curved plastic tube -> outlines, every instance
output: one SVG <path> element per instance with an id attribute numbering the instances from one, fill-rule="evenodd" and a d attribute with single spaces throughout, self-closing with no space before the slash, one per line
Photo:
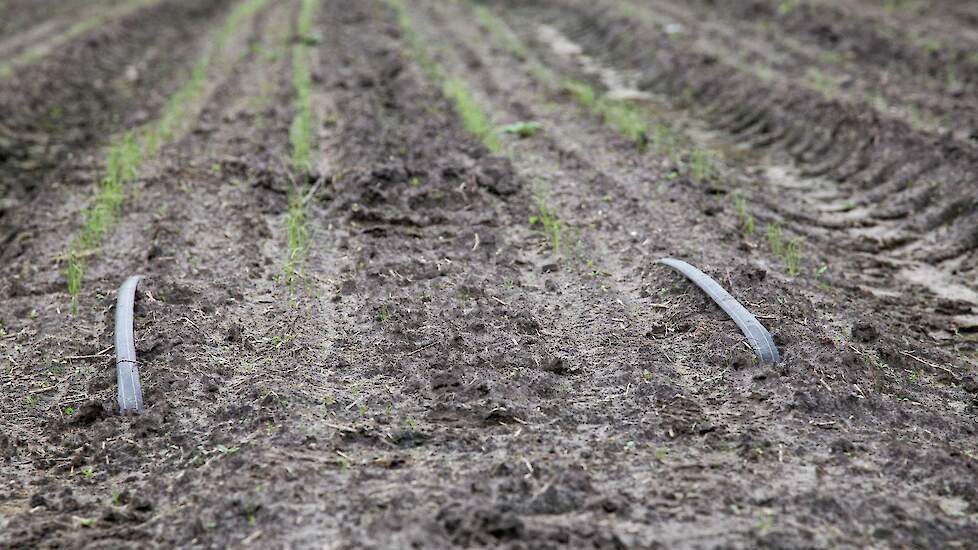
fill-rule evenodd
<path id="1" fill-rule="evenodd" d="M 664 258 L 657 261 L 678 271 L 700 288 L 726 312 L 741 330 L 759 358 L 761 364 L 780 362 L 779 352 L 769 332 L 756 318 L 713 279 L 695 267 L 681 260 L 670 258 Z"/>
<path id="2" fill-rule="evenodd" d="M 136 358 L 133 328 L 135 292 L 141 276 L 132 276 L 125 281 L 118 291 L 115 315 L 115 345 L 117 360 L 118 403 L 122 412 L 142 410 L 143 406 L 142 392 Z"/>

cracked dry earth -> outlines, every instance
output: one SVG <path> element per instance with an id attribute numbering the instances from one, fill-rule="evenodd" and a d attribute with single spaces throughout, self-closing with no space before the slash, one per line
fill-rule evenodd
<path id="1" fill-rule="evenodd" d="M 241 2 L 184 0 L 72 2 L 0 1 L 0 52 L 19 59 L 0 83 L 0 548 L 132 547 L 379 548 L 703 548 L 976 547 L 978 534 L 978 11 L 972 2 L 612 0 L 286 0 L 262 2 L 222 33 Z M 100 246 L 85 253 L 85 274 L 73 313 L 65 272 L 113 139 L 162 119 L 192 73 L 201 80 L 158 153 L 141 163 Z M 118 414 L 112 345 L 115 289 L 131 274 L 145 275 L 137 293 L 135 331 L 146 409 L 138 414 Z M 770 330 L 783 358 L 777 365 L 760 365 L 735 324 L 693 284 L 655 261 L 666 256 L 685 259 L 716 279 Z M 308 52 L 310 126 L 308 168 L 291 167 L 303 98 L 297 87 L 296 52 Z M 289 245 L 297 189 L 303 192 L 302 247 Z M 535 121 L 527 132 L 472 132 L 471 110 L 491 129 Z M 72 30 L 69 21 L 96 17 L 90 28 Z"/>

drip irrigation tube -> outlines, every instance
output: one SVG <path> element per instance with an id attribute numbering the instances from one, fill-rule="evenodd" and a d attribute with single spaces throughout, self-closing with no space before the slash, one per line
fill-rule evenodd
<path id="1" fill-rule="evenodd" d="M 701 289 L 728 314 L 741 330 L 759 358 L 761 364 L 770 363 L 778 363 L 780 359 L 779 352 L 768 330 L 745 308 L 713 279 L 695 267 L 681 260 L 670 258 L 662 258 L 656 262 L 672 268 L 681 273 Z"/>
<path id="2" fill-rule="evenodd" d="M 140 411 L 143 407 L 143 401 L 135 350 L 133 327 L 135 292 L 141 276 L 131 276 L 123 283 L 118 292 L 115 315 L 115 345 L 117 360 L 118 403 L 122 412 L 131 411 Z"/>

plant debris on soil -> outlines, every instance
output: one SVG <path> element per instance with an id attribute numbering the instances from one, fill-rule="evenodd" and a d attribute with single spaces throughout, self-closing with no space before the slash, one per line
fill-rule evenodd
<path id="1" fill-rule="evenodd" d="M 207 0 L 0 1 L 0 547 L 529 548 L 972 547 L 978 537 L 978 6 L 965 1 L 714 0 Z M 145 410 L 118 412 L 113 325 L 116 291 L 131 275 L 139 275 L 134 328 Z M 771 331 L 781 361 L 762 364 L 736 324 L 700 289 L 658 259 L 686 260 L 714 279 Z"/>

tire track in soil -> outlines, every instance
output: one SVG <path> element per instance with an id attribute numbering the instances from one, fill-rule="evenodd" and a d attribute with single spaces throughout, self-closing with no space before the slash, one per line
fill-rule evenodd
<path id="1" fill-rule="evenodd" d="M 906 274 L 910 276 L 914 282 L 929 283 L 929 287 L 932 291 L 937 290 L 938 297 L 942 299 L 935 304 L 932 302 L 926 306 L 929 309 L 936 309 L 938 314 L 935 319 L 928 322 L 930 326 L 937 327 L 939 338 L 941 332 L 948 322 L 939 316 L 943 315 L 956 316 L 955 321 L 962 323 L 964 327 L 970 326 L 969 315 L 961 315 L 969 310 L 969 306 L 967 301 L 960 301 L 960 298 L 951 297 L 948 290 L 967 297 L 970 293 L 969 289 L 957 286 L 958 290 L 953 290 L 957 287 L 955 284 L 946 282 L 942 285 L 936 284 L 932 281 L 926 279 L 939 276 L 946 277 L 946 275 L 934 270 L 926 271 L 910 272 Z M 858 253 L 857 258 L 862 265 L 860 267 L 864 269 L 868 266 L 873 270 L 885 275 L 885 272 L 879 268 L 890 269 L 891 275 L 894 264 L 892 261 L 885 261 L 881 258 L 875 258 L 870 254 L 864 254 Z M 914 299 L 909 305 L 910 315 L 909 321 L 916 323 L 920 321 L 919 312 L 914 312 L 919 306 Z M 766 206 L 772 209 L 777 220 L 785 211 L 776 204 L 767 204 Z M 837 279 L 832 281 L 833 285 L 841 284 L 845 286 L 849 286 L 847 281 Z M 813 234 L 806 231 L 811 228 L 801 227 L 794 228 L 810 236 Z M 892 297 L 892 293 L 886 292 L 881 292 L 883 299 L 885 300 Z M 708 133 L 706 137 L 696 136 L 710 144 L 711 140 Z M 749 181 L 746 182 L 742 181 L 738 182 L 738 186 L 742 187 L 745 183 L 754 183 Z M 748 166 L 748 174 L 756 173 L 756 170 L 751 170 Z M 701 134 L 704 132 L 700 129 L 695 129 L 696 133 Z M 927 266 L 919 264 L 914 267 L 923 268 Z M 890 301 L 892 307 L 900 304 Z M 544 49 L 549 49 L 549 45 L 543 45 Z M 558 65 L 566 65 L 566 61 L 562 63 L 558 62 Z M 908 266 L 911 262 L 900 262 Z M 682 117 L 683 113 L 680 112 L 677 116 Z M 865 287 L 856 287 L 857 291 Z M 730 174 L 731 178 L 737 174 Z M 743 180 L 742 176 L 736 179 Z M 718 205 L 722 208 L 725 205 Z M 818 232 L 814 234 L 818 237 Z M 675 114 L 671 112 L 668 114 Z M 892 281 L 892 274 L 890 278 Z M 947 335 L 945 332 L 945 339 Z"/>
<path id="2" fill-rule="evenodd" d="M 631 2 L 630 7 L 637 18 L 649 17 L 663 28 L 679 23 L 681 30 L 671 37 L 674 42 L 690 41 L 705 54 L 715 56 L 732 66 L 755 72 L 759 78 L 781 80 L 787 78 L 831 99 L 838 98 L 861 108 L 875 110 L 886 116 L 904 120 L 912 127 L 938 135 L 950 129 L 961 140 L 967 142 L 978 121 L 974 117 L 975 90 L 970 74 L 974 69 L 965 55 L 926 55 L 923 46 L 908 47 L 903 40 L 876 34 L 873 26 L 848 21 L 843 17 L 804 7 L 782 15 L 773 6 L 758 2 L 716 6 L 698 2 L 680 4 L 665 2 L 653 4 Z"/>
<path id="3" fill-rule="evenodd" d="M 794 223 L 793 229 L 808 237 L 835 245 L 838 231 L 846 231 L 853 235 L 853 248 L 869 252 L 880 246 L 891 248 L 911 240 L 902 233 L 897 222 L 886 218 L 901 217 L 889 214 L 873 220 L 870 209 L 850 200 L 834 181 L 820 176 L 828 168 L 800 169 L 778 165 L 782 162 L 767 156 L 757 159 L 732 146 L 728 139 L 695 120 L 686 120 L 691 126 L 689 130 L 699 142 L 733 157 L 735 164 L 752 163 L 769 163 L 762 173 L 752 169 L 739 185 L 752 187 L 768 213 L 754 213 L 760 219 L 788 220 Z M 967 314 L 978 301 L 974 292 L 955 280 L 962 277 L 949 277 L 947 271 L 955 268 L 955 263 L 941 272 L 920 262 L 902 260 L 898 257 L 877 258 L 869 254 L 857 254 L 860 275 L 866 276 L 866 282 L 857 288 L 886 297 L 894 296 L 893 289 L 909 284 L 920 285 L 933 295 L 924 298 L 927 308 L 938 312 L 930 324 L 941 339 L 953 339 L 944 329 L 949 324 L 965 331 L 976 324 L 976 316 Z M 758 185 L 750 173 L 768 177 L 773 185 L 784 187 L 795 195 L 793 202 L 801 203 L 808 214 L 795 207 L 784 208 L 783 201 L 766 197 L 762 185 Z M 874 188 L 874 196 L 885 196 L 884 190 Z M 925 248 L 921 243 L 913 243 L 914 250 Z M 660 102 L 655 109 L 668 111 Z M 817 186 L 818 193 L 810 192 L 813 185 Z"/>
<path id="4" fill-rule="evenodd" d="M 799 29 L 810 41 L 827 45 L 840 42 L 839 36 L 850 36 L 853 28 L 859 28 L 863 37 L 848 43 L 844 41 L 839 46 L 853 49 L 860 54 L 872 53 L 879 55 L 885 64 L 893 59 L 900 60 L 910 59 L 925 71 L 933 74 L 935 66 L 955 70 L 959 73 L 973 72 L 978 65 L 973 53 L 978 45 L 978 33 L 974 25 L 978 20 L 978 13 L 970 2 L 957 5 L 935 3 L 931 5 L 918 4 L 907 10 L 897 8 L 889 10 L 865 2 L 855 3 L 829 0 L 815 2 L 787 18 L 793 23 L 791 30 Z M 936 59 L 938 64 L 929 64 L 927 58 Z"/>
<path id="5" fill-rule="evenodd" d="M 5 279 L 13 282 L 13 295 L 53 291 L 54 281 L 44 281 L 50 288 L 41 291 L 24 258 L 30 255 L 34 240 L 42 236 L 39 228 L 70 218 L 74 223 L 76 208 L 64 208 L 95 182 L 101 169 L 97 155 L 113 134 L 151 119 L 163 106 L 167 97 L 181 83 L 179 68 L 189 65 L 201 47 L 206 27 L 222 13 L 228 2 L 200 3 L 174 0 L 148 8 L 94 31 L 36 65 L 22 70 L 17 77 L 0 82 L 0 111 L 8 114 L 0 123 L 0 168 L 7 174 L 0 183 L 3 198 L 0 204 L 0 258 L 4 259 Z M 157 22 L 151 28 L 145 21 Z"/>
<path id="6" fill-rule="evenodd" d="M 602 11 L 578 6 L 558 12 L 553 8 L 525 9 L 551 21 L 573 20 L 577 12 L 582 19 L 562 26 L 586 48 L 617 54 L 614 64 L 638 72 L 641 86 L 672 96 L 691 90 L 695 110 L 704 109 L 702 116 L 714 116 L 711 125 L 739 139 L 758 142 L 774 156 L 760 162 L 775 167 L 789 161 L 799 168 L 767 170 L 768 185 L 781 194 L 815 178 L 832 194 L 819 207 L 823 210 L 857 208 L 856 212 L 840 215 L 829 212 L 813 216 L 784 205 L 806 201 L 801 193 L 793 192 L 793 201 L 765 201 L 763 192 L 751 194 L 780 217 L 796 220 L 792 228 L 838 246 L 838 232 L 819 231 L 818 224 L 830 228 L 846 225 L 847 245 L 854 253 L 873 253 L 886 271 L 874 270 L 883 280 L 868 280 L 863 287 L 870 291 L 921 285 L 929 280 L 914 274 L 921 268 L 936 263 L 943 277 L 967 286 L 968 274 L 975 270 L 976 255 L 967 195 L 957 193 L 969 185 L 968 175 L 976 163 L 974 155 L 944 140 L 936 144 L 885 118 L 868 122 L 861 114 L 845 113 L 844 106 L 834 103 L 805 107 L 804 95 L 797 90 L 759 89 L 757 81 L 741 81 L 735 70 L 720 68 L 677 49 L 662 33 Z M 923 296 L 931 310 L 946 311 L 955 319 L 935 323 L 935 333 L 940 333 L 948 323 L 966 331 L 973 325 L 974 306 L 966 293 L 951 300 Z M 820 114 L 815 119 L 832 121 L 828 130 L 809 132 L 807 138 L 793 120 L 810 110 Z M 624 37 L 637 34 L 656 39 L 653 43 L 637 46 Z M 661 58 L 650 64 L 647 59 L 635 53 L 656 47 Z M 934 282 L 925 287 L 930 293 L 941 284 Z M 780 184 L 786 178 L 790 182 L 800 177 L 799 183 Z M 691 66 L 702 67 L 698 72 L 685 70 Z M 524 27 L 525 35 L 536 32 Z M 725 149 L 736 148 L 729 141 Z"/>
<path id="7" fill-rule="evenodd" d="M 470 82 L 478 82 L 485 86 L 486 92 L 485 96 L 491 96 L 495 94 L 499 94 L 501 90 L 516 90 L 529 88 L 533 89 L 533 85 L 526 82 L 521 83 L 515 82 L 512 75 L 520 73 L 511 66 L 505 66 L 498 68 L 496 73 L 490 76 L 479 69 L 489 67 L 484 71 L 492 71 L 492 68 L 496 67 L 494 63 L 486 61 L 486 54 L 480 55 L 476 55 L 465 51 L 469 49 L 478 49 L 479 42 L 468 39 L 462 39 L 456 36 L 455 40 L 449 48 L 450 50 L 460 52 L 459 56 L 465 60 L 458 63 L 458 66 L 463 67 L 475 68 L 475 70 L 481 74 L 474 78 L 469 79 Z M 809 443 L 821 440 L 825 442 L 820 445 L 817 443 L 813 446 L 836 450 L 840 439 L 832 441 L 824 441 L 826 437 L 820 434 L 826 433 L 816 426 L 808 425 L 806 430 L 799 430 L 802 432 L 796 440 L 792 442 L 789 437 L 784 446 L 786 448 L 791 448 L 800 441 Z M 452 30 L 461 28 L 466 30 L 457 31 L 462 35 L 468 37 L 476 35 L 472 28 L 465 29 L 464 20 L 470 20 L 474 17 L 468 17 L 460 16 L 445 20 L 437 20 L 432 23 L 432 28 L 439 28 L 439 36 L 442 37 L 452 34 Z M 793 397 L 796 402 L 800 395 L 806 395 L 801 391 L 809 392 L 813 391 L 813 387 L 818 389 L 814 391 L 821 392 L 818 379 L 810 379 L 803 382 L 801 389 L 798 386 L 786 388 L 780 396 L 776 395 L 772 401 L 776 403 L 780 400 L 782 411 L 784 402 L 790 402 Z M 857 440 L 861 438 L 871 439 L 877 437 L 877 431 L 876 424 L 879 418 L 866 418 L 864 422 L 857 421 L 853 422 L 854 426 L 847 427 L 846 431 L 852 430 Z M 533 120 L 543 120 L 546 127 L 553 124 L 553 120 L 549 119 L 535 118 L 531 116 L 532 108 L 526 106 L 531 105 L 535 102 L 522 96 L 517 99 L 511 99 L 514 108 L 520 116 L 529 117 Z M 930 403 L 929 407 L 931 411 L 932 423 L 936 426 L 941 424 L 940 413 L 943 409 L 943 401 L 945 398 L 936 396 L 945 393 L 939 389 L 935 397 Z M 575 127 L 569 127 L 561 125 L 550 132 L 552 135 L 563 136 L 577 136 L 586 135 L 588 131 L 583 131 L 579 126 Z M 589 151 L 601 150 L 600 144 L 609 142 L 606 135 L 603 140 L 595 140 L 594 144 L 586 143 L 578 148 L 582 150 Z M 761 414 L 759 423 L 768 422 L 778 417 L 778 407 L 770 407 L 766 415 Z M 802 337 L 802 340 L 807 340 L 812 343 L 817 342 L 825 338 L 817 334 L 810 334 L 806 337 Z M 967 422 L 966 417 L 959 420 L 959 428 L 965 428 L 964 433 L 969 433 L 967 430 Z M 796 493 L 798 488 L 789 486 L 793 483 L 799 481 L 794 479 L 785 484 L 789 487 L 788 493 Z M 877 462 L 880 467 L 885 467 L 887 460 L 885 457 L 875 457 Z M 839 485 L 845 487 L 846 481 L 845 482 L 846 473 L 840 472 Z M 875 488 L 862 494 L 862 498 L 870 498 L 874 497 L 873 491 L 879 488 Z M 630 163 L 620 160 L 617 162 L 608 163 L 614 166 L 628 165 Z M 586 199 L 577 198 L 568 202 L 575 203 L 586 204 Z M 817 374 L 820 370 L 820 365 L 816 364 L 807 366 L 813 369 Z M 914 506 L 924 509 L 926 508 L 926 502 L 917 502 Z M 560 173 L 556 179 L 567 180 L 569 179 L 566 174 Z M 797 365 L 789 365 L 786 370 L 794 371 L 799 370 Z M 782 287 L 776 290 L 786 294 L 790 294 L 790 290 Z M 749 487 L 741 487 L 741 490 L 746 493 L 750 493 L 753 489 Z M 629 211 L 627 202 L 621 205 L 621 211 Z M 942 442 L 938 439 L 929 442 L 942 447 Z M 857 378 L 856 382 L 866 387 L 867 380 L 858 380 Z M 958 395 L 957 399 L 961 399 L 961 394 L 956 391 L 952 390 L 950 395 Z M 609 172 L 614 173 L 614 170 L 602 167 L 602 172 L 608 173 Z M 882 488 L 889 491 L 900 490 L 894 487 Z M 771 476 L 776 478 L 784 474 L 780 472 Z M 763 439 L 766 434 L 762 430 L 759 439 Z M 943 451 L 937 450 L 934 455 L 940 456 Z M 557 165 L 558 161 L 550 161 L 549 165 Z M 845 372 L 841 372 L 841 378 L 845 381 Z M 653 218 L 659 220 L 665 217 L 660 215 Z M 830 379 L 837 380 L 839 372 Z M 967 445 L 967 438 L 959 443 Z M 822 368 L 831 372 L 832 368 L 825 369 L 825 365 L 821 365 Z M 872 379 L 877 376 L 872 373 L 868 373 Z M 647 199 L 638 201 L 641 204 L 645 204 Z M 804 345 L 804 342 L 796 342 L 795 345 Z M 964 393 L 964 400 L 969 399 L 968 395 Z M 628 227 L 634 227 L 638 224 L 628 224 Z M 752 399 L 757 398 L 757 394 L 749 398 Z M 688 213 L 685 217 L 687 219 L 691 218 Z M 949 535 L 953 537 L 961 535 L 959 531 L 958 535 Z M 799 499 L 804 503 L 804 496 Z M 522 161 L 524 155 L 519 155 Z M 546 168 L 540 172 L 546 173 Z M 636 194 L 633 190 L 629 194 Z M 781 393 L 776 389 L 774 393 Z M 509 122 L 509 120 L 505 120 L 500 122 Z M 725 397 L 728 402 L 730 397 Z M 783 377 L 788 373 L 782 373 Z M 846 405 L 841 408 L 849 408 Z M 846 440 L 845 436 L 840 440 Z M 615 210 L 613 206 L 609 209 Z M 807 511 L 801 513 L 806 515 Z M 787 381 L 782 379 L 782 383 Z M 782 419 L 780 423 L 785 423 Z M 521 163 L 517 162 L 518 167 Z M 641 265 L 642 261 L 637 262 Z M 852 421 L 851 416 L 848 420 Z M 776 489 L 772 492 L 777 493 Z M 848 367 L 843 370 L 849 370 Z M 533 155 L 525 155 L 529 157 Z M 841 413 L 840 416 L 845 417 Z"/>
<path id="8" fill-rule="evenodd" d="M 147 411 L 135 417 L 114 415 L 114 372 L 104 360 L 68 362 L 61 368 L 81 367 L 58 381 L 56 406 L 62 417 L 22 415 L 28 410 L 13 410 L 19 429 L 3 436 L 4 457 L 14 460 L 15 475 L 5 487 L 3 507 L 10 520 L 0 541 L 15 545 L 74 545 L 82 538 L 112 544 L 146 539 L 168 544 L 188 540 L 207 530 L 191 505 L 193 493 L 173 488 L 190 486 L 219 461 L 234 462 L 235 451 L 264 429 L 263 411 L 254 418 L 242 413 L 258 399 L 257 387 L 247 385 L 257 367 L 253 317 L 279 286 L 271 279 L 278 265 L 255 244 L 275 239 L 271 223 L 282 216 L 286 178 L 280 168 L 288 153 L 291 89 L 287 51 L 297 2 L 276 3 L 243 31 L 251 38 L 228 46 L 247 53 L 210 97 L 193 131 L 174 144 L 166 146 L 143 179 L 126 218 L 115 229 L 126 249 L 107 254 L 99 265 L 110 288 L 93 290 L 114 296 L 110 273 L 143 273 L 149 276 L 140 289 L 136 316 L 137 354 L 142 362 Z M 40 318 L 47 331 L 35 348 L 19 337 L 13 357 L 20 378 L 35 378 L 62 355 L 52 344 L 53 334 L 73 334 L 60 348 L 85 349 L 112 339 L 109 308 L 74 318 Z M 69 405 L 78 411 L 65 418 L 61 407 Z M 80 520 L 93 521 L 91 530 L 79 529 Z M 32 479 L 39 482 L 32 488 L 23 483 Z"/>

